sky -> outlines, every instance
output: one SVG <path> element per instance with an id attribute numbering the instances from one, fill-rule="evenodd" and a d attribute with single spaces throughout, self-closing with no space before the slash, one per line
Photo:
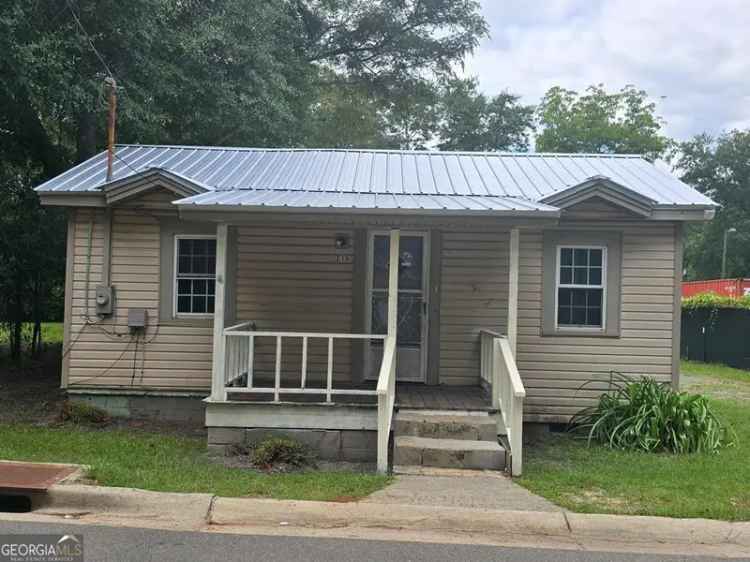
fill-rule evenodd
<path id="1" fill-rule="evenodd" d="M 481 0 L 483 13 L 490 26 L 490 36 L 466 61 L 465 73 L 479 77 L 480 89 L 490 95 L 506 90 L 521 95 L 525 103 L 537 103 L 547 89 L 555 85 L 581 91 L 588 85 L 602 83 L 612 92 L 629 83 L 647 91 L 657 106 L 657 111 L 667 121 L 665 133 L 681 141 L 705 131 L 713 135 L 735 128 L 750 128 L 750 0 Z"/>

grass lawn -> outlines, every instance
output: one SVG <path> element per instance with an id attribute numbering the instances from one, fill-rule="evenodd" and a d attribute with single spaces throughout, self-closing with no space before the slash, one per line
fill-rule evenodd
<path id="1" fill-rule="evenodd" d="M 61 344 L 63 339 L 63 323 L 59 322 L 42 322 L 42 342 L 45 344 Z M 8 338 L 7 328 L 3 327 L 0 327 L 0 346 L 7 344 Z M 24 325 L 24 331 L 30 334 L 33 326 L 30 322 Z"/>
<path id="2" fill-rule="evenodd" d="M 750 372 L 717 365 L 683 362 L 683 390 L 707 394 L 715 410 L 724 422 L 732 425 L 737 435 L 737 445 L 714 455 L 693 454 L 689 455 L 652 454 L 615 451 L 596 445 L 589 448 L 585 443 L 564 434 L 554 434 L 540 442 L 525 448 L 524 475 L 517 480 L 521 485 L 572 511 L 681 517 L 699 517 L 730 520 L 750 520 Z"/>
<path id="3" fill-rule="evenodd" d="M 103 485 L 175 492 L 202 492 L 231 497 L 254 496 L 282 499 L 321 500 L 345 500 L 361 498 L 385 486 L 391 479 L 380 475 L 349 472 L 316 472 L 281 474 L 266 474 L 238 468 L 229 468 L 209 460 L 206 454 L 205 438 L 172 436 L 129 430 L 89 430 L 68 425 L 59 428 L 39 427 L 23 424 L 0 424 L 0 459 L 79 463 L 91 466 L 90 476 Z"/>

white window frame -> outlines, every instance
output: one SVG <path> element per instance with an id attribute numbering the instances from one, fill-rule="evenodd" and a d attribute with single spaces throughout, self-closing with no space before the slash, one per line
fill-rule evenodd
<path id="1" fill-rule="evenodd" d="M 607 255 L 607 247 L 602 245 L 580 244 L 562 244 L 556 246 L 556 260 L 555 283 L 554 299 L 555 313 L 555 329 L 559 331 L 566 331 L 600 333 L 605 332 L 607 319 Z M 559 288 L 574 289 L 602 289 L 602 305 L 601 316 L 602 322 L 600 327 L 591 326 L 559 325 Z M 602 274 L 600 285 L 578 284 L 562 284 L 560 280 L 562 267 L 561 258 L 561 252 L 563 248 L 594 250 L 602 250 Z"/>
<path id="2" fill-rule="evenodd" d="M 178 312 L 178 269 L 179 247 L 179 241 L 187 239 L 194 240 L 216 240 L 216 235 L 186 234 L 178 234 L 174 236 L 173 255 L 173 305 L 172 309 L 174 318 L 213 318 L 214 313 L 192 313 Z M 216 280 L 216 273 L 214 273 L 214 284 Z"/>

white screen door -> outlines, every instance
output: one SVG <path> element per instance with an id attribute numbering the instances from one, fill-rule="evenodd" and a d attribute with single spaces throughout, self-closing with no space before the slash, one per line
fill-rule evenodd
<path id="1" fill-rule="evenodd" d="M 425 382 L 427 348 L 427 296 L 429 263 L 428 238 L 425 233 L 402 233 L 400 237 L 398 299 L 397 363 L 396 380 L 419 382 Z M 368 241 L 368 261 L 367 322 L 370 333 L 383 334 L 387 332 L 389 251 L 390 241 L 388 233 L 372 232 Z M 372 340 L 366 350 L 366 372 L 369 378 L 377 378 L 382 356 L 383 340 Z"/>

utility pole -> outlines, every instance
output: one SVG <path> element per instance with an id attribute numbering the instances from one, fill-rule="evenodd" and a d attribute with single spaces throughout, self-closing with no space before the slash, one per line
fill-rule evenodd
<path id="1" fill-rule="evenodd" d="M 115 143 L 115 131 L 116 111 L 117 97 L 116 90 L 117 86 L 114 78 L 110 76 L 105 79 L 105 85 L 108 90 L 108 105 L 107 128 L 107 170 L 106 181 L 109 182 L 112 180 Z"/>
<path id="2" fill-rule="evenodd" d="M 726 276 L 726 268 L 727 250 L 728 234 L 737 232 L 736 228 L 730 227 L 724 231 L 723 244 L 722 260 L 721 273 L 721 277 L 723 280 Z"/>

